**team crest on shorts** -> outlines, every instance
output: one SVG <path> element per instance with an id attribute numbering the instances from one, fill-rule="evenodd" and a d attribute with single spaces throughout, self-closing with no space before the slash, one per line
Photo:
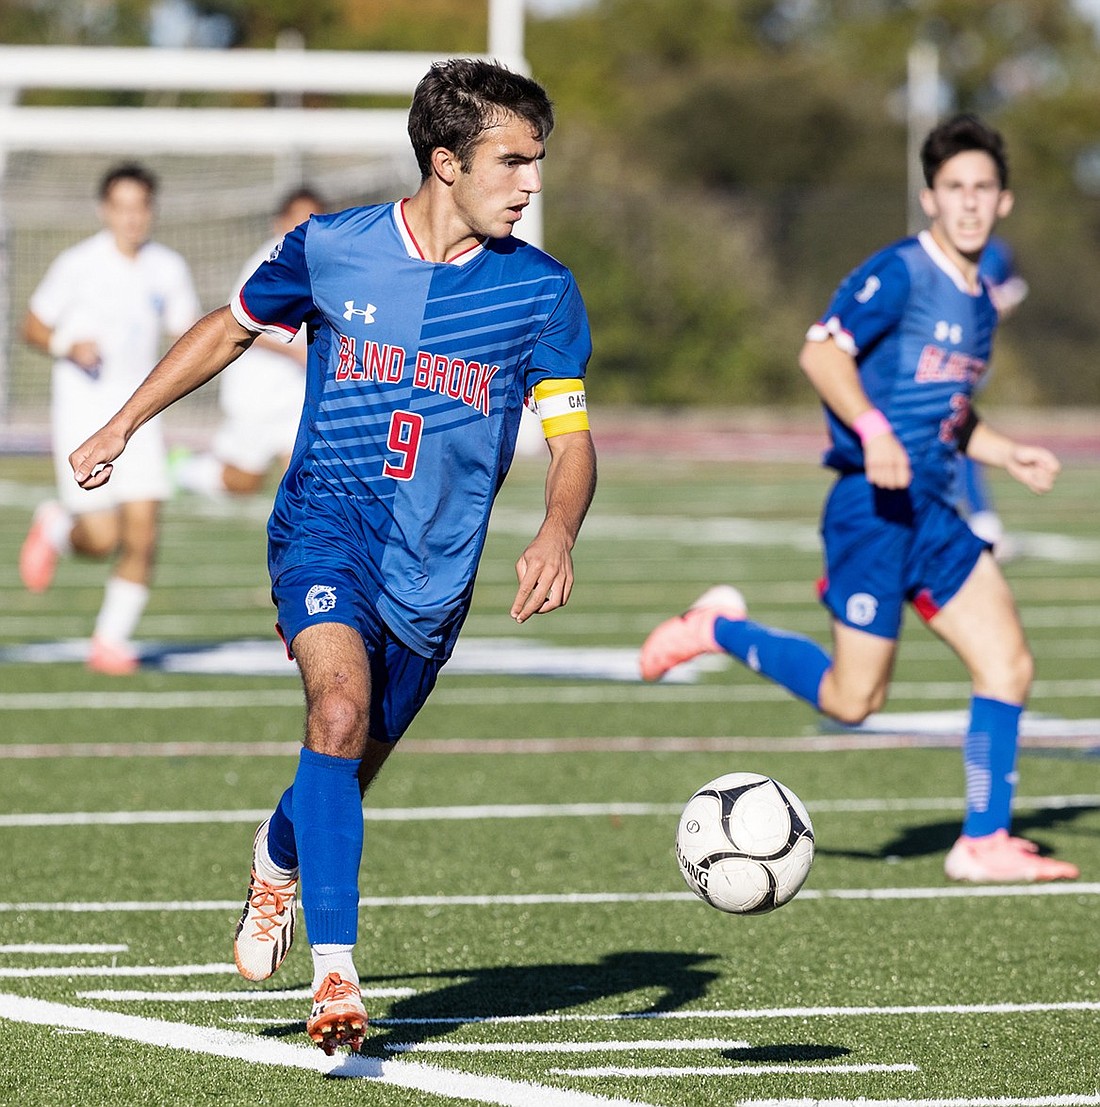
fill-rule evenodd
<path id="1" fill-rule="evenodd" d="M 305 603 L 307 613 L 311 616 L 331 611 L 335 608 L 337 600 L 335 587 L 326 585 L 316 584 L 311 587 L 306 596 Z"/>
<path id="2" fill-rule="evenodd" d="M 857 593 L 850 596 L 846 605 L 846 617 L 853 626 L 866 626 L 872 623 L 877 613 L 878 602 L 875 597 L 867 593 Z"/>

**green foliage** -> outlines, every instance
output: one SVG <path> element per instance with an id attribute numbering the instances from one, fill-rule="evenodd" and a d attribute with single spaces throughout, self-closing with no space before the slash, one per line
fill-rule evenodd
<path id="1" fill-rule="evenodd" d="M 945 110 L 978 110 L 1007 136 L 1018 210 L 1003 228 L 1032 287 L 1031 297 L 998 339 L 996 390 L 1007 399 L 1100 404 L 1093 352 L 1100 333 L 1094 306 L 1100 293 L 1100 56 L 1095 33 L 1070 0 L 803 0 L 597 0 L 566 17 L 528 19 L 527 54 L 558 105 L 559 129 L 551 141 L 546 210 L 548 248 L 577 271 L 593 318 L 599 381 L 609 395 L 658 403 L 808 398 L 792 359 L 803 332 L 843 275 L 867 253 L 908 233 L 905 90 L 908 49 L 920 39 L 938 47 Z M 199 11 L 231 16 L 241 45 L 269 48 L 288 27 L 301 33 L 308 48 L 473 52 L 485 49 L 486 5 L 461 0 L 228 0 L 196 0 Z M 150 0 L 75 5 L 61 0 L 25 0 L 0 6 L 0 41 L 137 44 L 145 40 Z M 140 93 L 88 93 L 84 102 L 141 103 Z M 42 92 L 37 102 L 72 101 L 72 95 Z"/>

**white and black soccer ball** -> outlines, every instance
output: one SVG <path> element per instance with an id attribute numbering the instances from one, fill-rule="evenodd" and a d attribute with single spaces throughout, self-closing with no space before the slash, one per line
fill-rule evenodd
<path id="1" fill-rule="evenodd" d="M 805 805 L 789 788 L 766 776 L 749 772 L 734 772 L 719 777 L 700 787 L 685 805 L 677 830 L 676 853 L 681 872 L 692 891 L 711 906 L 728 913 L 749 915 L 769 912 L 789 902 L 801 888 L 809 872 L 814 854 L 814 833 Z"/>

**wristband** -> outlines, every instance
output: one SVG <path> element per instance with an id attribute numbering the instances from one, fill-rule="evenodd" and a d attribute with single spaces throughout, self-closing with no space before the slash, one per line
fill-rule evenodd
<path id="1" fill-rule="evenodd" d="M 854 420 L 851 426 L 864 445 L 871 439 L 892 431 L 891 425 L 881 411 L 876 408 L 871 408 L 863 413 Z"/>
<path id="2" fill-rule="evenodd" d="M 57 359 L 66 359 L 72 348 L 73 342 L 71 334 L 66 332 L 62 327 L 53 330 L 48 340 L 48 352 Z"/>

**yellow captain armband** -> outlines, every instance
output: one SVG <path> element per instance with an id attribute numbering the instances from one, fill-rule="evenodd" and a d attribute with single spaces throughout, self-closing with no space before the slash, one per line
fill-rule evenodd
<path id="1" fill-rule="evenodd" d="M 536 384 L 532 392 L 533 408 L 540 418 L 544 434 L 547 439 L 563 434 L 589 429 L 584 382 L 580 379 L 547 379 Z"/>

